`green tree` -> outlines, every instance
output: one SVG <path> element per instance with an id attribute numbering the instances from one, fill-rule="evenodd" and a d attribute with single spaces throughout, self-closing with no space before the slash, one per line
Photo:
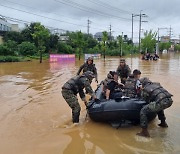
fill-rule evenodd
<path id="1" fill-rule="evenodd" d="M 56 50 L 58 46 L 59 36 L 55 34 L 51 34 L 48 40 L 47 41 L 46 45 L 47 43 L 46 49 L 47 47 L 47 50 L 51 49 L 49 50 Z"/>
<path id="2" fill-rule="evenodd" d="M 156 37 L 157 33 L 156 32 L 152 32 L 152 30 L 148 31 L 150 32 L 146 31 L 144 34 L 144 37 L 141 42 L 142 44 L 142 48 L 143 52 L 147 51 L 152 53 L 153 52 L 154 52 L 156 44 Z"/>
<path id="3" fill-rule="evenodd" d="M 180 44 L 176 44 L 175 47 L 174 51 L 175 50 L 176 51 L 180 51 Z"/>
<path id="4" fill-rule="evenodd" d="M 18 50 L 21 55 L 26 56 L 30 56 L 35 55 L 36 51 L 36 47 L 35 47 L 34 43 L 26 42 L 22 42 L 22 43 L 18 45 Z"/>
<path id="5" fill-rule="evenodd" d="M 73 53 L 73 48 L 69 45 L 67 43 L 59 42 L 57 46 L 58 50 L 58 53 L 62 53 L 71 54 Z"/>
<path id="6" fill-rule="evenodd" d="M 46 40 L 48 40 L 50 36 L 50 34 L 49 30 L 44 27 L 44 26 L 39 23 L 36 23 L 35 27 L 34 25 L 34 32 L 32 33 L 31 34 L 34 41 L 35 42 L 37 43 L 37 48 L 40 55 L 40 63 L 42 63 L 42 55 L 44 52 L 46 48 L 45 46 Z"/>
<path id="7" fill-rule="evenodd" d="M 164 43 L 160 42 L 162 43 L 159 43 L 159 50 L 162 51 L 166 49 L 167 50 L 171 47 L 171 43 L 170 42 Z"/>
<path id="8" fill-rule="evenodd" d="M 122 35 L 119 35 L 117 38 L 119 46 L 119 50 L 120 52 L 119 51 L 120 55 L 121 57 L 123 53 L 122 52 L 122 48 L 123 42 Z"/>
<path id="9" fill-rule="evenodd" d="M 19 32 L 11 31 L 7 31 L 9 32 L 6 32 L 3 38 L 4 42 L 8 42 L 6 41 L 11 40 L 17 42 L 18 44 L 22 43 L 22 42 L 24 39 L 21 33 Z"/>
<path id="10" fill-rule="evenodd" d="M 80 31 L 76 33 L 76 39 L 72 41 L 75 41 L 73 43 L 77 45 L 77 48 L 76 48 L 78 52 L 79 57 L 78 55 L 79 59 L 79 61 L 82 53 L 82 50 L 85 44 L 85 43 L 82 32 Z"/>
<path id="11" fill-rule="evenodd" d="M 104 56 L 104 60 L 105 58 L 106 47 L 106 43 L 108 40 L 108 35 L 107 31 L 102 32 L 103 34 L 102 41 L 103 39 L 103 46 Z"/>

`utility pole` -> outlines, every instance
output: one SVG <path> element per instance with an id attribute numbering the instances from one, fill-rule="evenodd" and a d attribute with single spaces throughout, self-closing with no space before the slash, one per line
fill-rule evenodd
<path id="1" fill-rule="evenodd" d="M 122 56 L 123 44 L 123 33 L 122 31 L 122 35 L 121 44 L 121 53 L 120 54 L 122 58 Z"/>
<path id="2" fill-rule="evenodd" d="M 170 40 L 171 43 L 172 33 L 172 27 L 170 26 L 169 36 Z"/>
<path id="3" fill-rule="evenodd" d="M 133 19 L 134 15 L 132 13 L 132 45 L 133 43 Z"/>
<path id="4" fill-rule="evenodd" d="M 165 29 L 169 29 L 165 27 L 166 28 L 158 28 L 158 44 L 157 51 L 156 51 L 158 55 L 159 53 L 159 45 L 160 39 L 159 41 L 160 38 L 159 31 Z"/>
<path id="5" fill-rule="evenodd" d="M 142 31 L 141 26 L 142 26 L 141 23 L 144 22 L 149 22 L 147 21 L 142 21 L 142 17 L 149 17 L 145 14 L 140 13 L 143 11 L 141 10 L 139 15 L 138 16 L 140 17 L 139 26 L 139 52 L 141 52 L 141 29 Z"/>
<path id="6" fill-rule="evenodd" d="M 110 23 L 110 41 L 112 41 L 112 27 Z"/>
<path id="7" fill-rule="evenodd" d="M 88 18 L 87 23 L 87 33 L 89 36 L 90 26 L 91 22 Z"/>
<path id="8" fill-rule="evenodd" d="M 141 52 L 141 24 L 142 20 L 141 22 L 142 16 L 141 12 L 140 10 L 140 14 L 139 17 L 140 15 L 139 28 L 139 52 Z"/>
<path id="9" fill-rule="evenodd" d="M 134 38 L 133 33 L 134 33 L 133 30 L 134 23 L 133 18 L 140 15 L 136 14 L 132 14 L 132 44 L 133 42 L 133 36 Z"/>

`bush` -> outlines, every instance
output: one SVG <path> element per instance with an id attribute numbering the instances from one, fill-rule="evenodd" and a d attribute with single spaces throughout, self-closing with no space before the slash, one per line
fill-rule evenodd
<path id="1" fill-rule="evenodd" d="M 14 56 L 18 55 L 17 48 L 17 43 L 15 41 L 9 40 L 7 42 L 3 44 L 7 49 L 8 50 L 4 51 L 4 55 L 9 55 Z"/>
<path id="2" fill-rule="evenodd" d="M 8 47 L 3 45 L 0 45 L 0 55 L 6 55 L 8 52 Z"/>
<path id="3" fill-rule="evenodd" d="M 20 55 L 27 56 L 32 56 L 36 54 L 36 48 L 34 44 L 34 43 L 27 42 L 23 42 L 19 45 L 18 46 L 18 50 L 20 54 Z"/>
<path id="4" fill-rule="evenodd" d="M 65 53 L 69 54 L 73 53 L 74 50 L 73 49 L 70 45 L 68 45 L 65 43 L 60 42 L 59 44 L 58 42 L 58 53 Z"/>
<path id="5" fill-rule="evenodd" d="M 0 56 L 0 62 L 18 62 L 22 61 L 21 58 L 14 56 Z"/>

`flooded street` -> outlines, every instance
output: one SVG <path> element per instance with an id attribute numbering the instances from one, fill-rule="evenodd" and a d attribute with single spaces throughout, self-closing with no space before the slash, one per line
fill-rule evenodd
<path id="1" fill-rule="evenodd" d="M 45 61 L 41 64 L 37 61 L 32 62 L 12 63 L 0 63 L 0 154 L 116 154 L 120 153 L 129 154 L 133 153 L 140 154 L 156 154 L 163 153 L 167 154 L 176 153 L 180 153 L 180 138 L 179 134 L 180 126 L 180 96 L 179 92 L 180 82 L 180 54 L 171 53 L 162 55 L 160 60 L 156 61 L 143 61 L 138 58 L 140 57 L 127 58 L 127 63 L 132 70 L 137 68 L 141 70 L 142 74 L 141 77 L 147 77 L 156 82 L 160 82 L 166 90 L 173 94 L 173 105 L 165 111 L 165 112 L 169 126 L 166 130 L 157 126 L 159 122 L 157 118 L 148 125 L 152 139 L 146 139 L 135 136 L 140 130 L 140 126 L 135 126 L 116 129 L 111 127 L 109 124 L 97 123 L 90 120 L 91 119 L 85 120 L 86 114 L 86 110 L 82 101 L 80 101 L 81 107 L 80 126 L 72 128 L 66 128 L 60 127 L 71 121 L 71 110 L 61 95 L 61 87 L 67 80 L 76 74 L 80 65 L 83 64 L 83 60 L 74 62 L 72 61 L 67 61 L 60 63 L 49 63 L 49 61 Z M 108 72 L 111 70 L 116 70 L 119 63 L 119 57 L 108 57 L 105 63 L 101 58 L 94 61 L 97 68 L 99 81 L 103 80 Z M 93 89 L 95 90 L 97 85 L 93 81 Z"/>

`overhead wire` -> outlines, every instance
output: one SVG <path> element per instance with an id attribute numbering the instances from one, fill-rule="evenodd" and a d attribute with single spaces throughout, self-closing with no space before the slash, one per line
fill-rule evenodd
<path id="1" fill-rule="evenodd" d="M 88 12 L 95 14 L 97 14 L 101 16 L 103 16 L 115 18 L 121 20 L 131 21 L 131 20 L 130 18 L 126 18 L 114 15 L 109 14 L 104 12 L 98 11 L 100 10 L 93 9 L 91 8 L 80 4 L 72 1 L 70 0 L 53 0 L 55 1 L 62 4 L 73 7 L 74 8 L 76 8 L 83 11 Z"/>

